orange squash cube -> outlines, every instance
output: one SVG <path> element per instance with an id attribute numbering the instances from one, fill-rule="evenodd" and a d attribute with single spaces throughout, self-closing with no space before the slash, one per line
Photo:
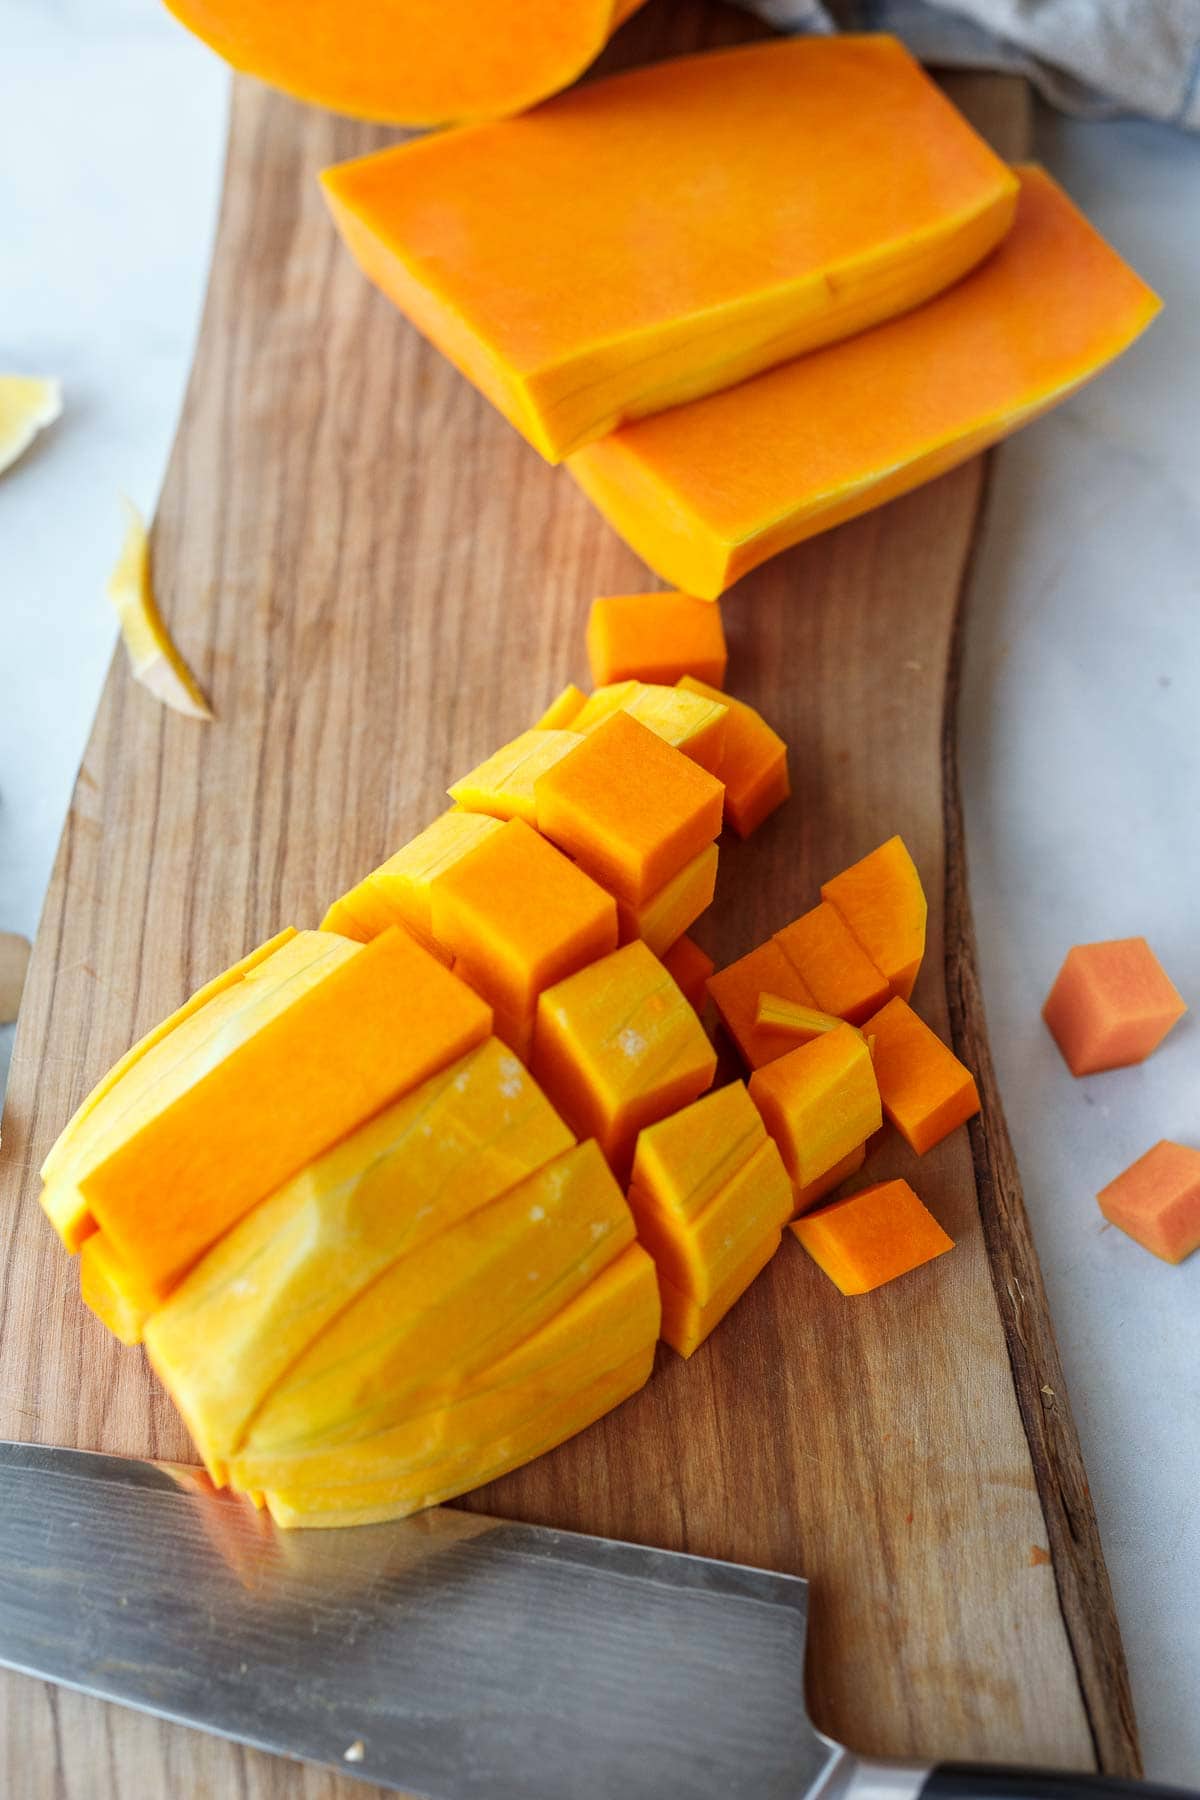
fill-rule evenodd
<path id="1" fill-rule="evenodd" d="M 536 822 L 539 829 L 620 899 L 639 905 L 648 899 L 720 834 L 723 792 L 720 782 L 635 719 L 618 711 L 536 780 Z"/>
<path id="2" fill-rule="evenodd" d="M 708 979 L 707 989 L 722 1023 L 749 1069 L 755 1070 L 786 1054 L 792 1045 L 777 1032 L 760 1028 L 756 1022 L 761 992 L 768 990 L 810 1008 L 816 1003 L 796 969 L 773 940 L 769 940 Z"/>
<path id="3" fill-rule="evenodd" d="M 687 692 L 677 687 L 649 684 L 635 679 L 597 687 L 573 720 L 571 729 L 583 735 L 593 730 L 616 712 L 626 712 L 711 773 L 715 773 L 724 755 L 728 709 L 726 696 L 714 691 L 713 697 Z"/>
<path id="4" fill-rule="evenodd" d="M 706 998 L 706 985 L 715 968 L 713 960 L 693 939 L 684 934 L 660 956 L 664 966 L 680 988 L 688 1002 L 698 1014 L 703 1011 Z"/>
<path id="5" fill-rule="evenodd" d="M 392 925 L 402 924 L 438 955 L 433 939 L 430 898 L 431 882 L 493 834 L 503 829 L 502 821 L 484 814 L 455 810 L 446 812 L 331 905 L 320 927 L 364 943 Z"/>
<path id="6" fill-rule="evenodd" d="M 839 1030 L 792 1049 L 782 1057 L 755 1071 L 748 1092 L 761 1112 L 769 1134 L 775 1139 L 791 1179 L 799 1187 L 807 1187 L 862 1145 L 882 1123 L 881 1104 L 870 1053 L 861 1035 L 846 1026 Z"/>
<path id="7" fill-rule="evenodd" d="M 581 1136 L 594 1136 L 621 1180 L 627 1175 L 639 1130 L 695 1099 L 712 1084 L 717 1059 L 696 1015 L 657 958 L 638 940 L 545 990 L 538 1001 L 532 1069 L 555 1106 Z"/>
<path id="8" fill-rule="evenodd" d="M 797 970 L 820 1010 L 834 1014 L 850 1023 L 860 1024 L 886 1002 L 890 995 L 890 984 L 833 907 L 825 901 L 774 934 L 774 941 Z"/>
<path id="9" fill-rule="evenodd" d="M 640 937 L 660 958 L 712 903 L 718 866 L 718 846 L 714 843 L 709 845 L 641 906 L 634 906 L 624 901 L 618 902 L 620 941 L 624 943 Z"/>
<path id="10" fill-rule="evenodd" d="M 863 1142 L 816 1180 L 803 1186 L 795 1186 L 793 1192 L 793 1215 L 799 1216 L 810 1210 L 840 1187 L 844 1182 L 861 1169 L 866 1159 L 867 1147 Z"/>
<path id="11" fill-rule="evenodd" d="M 738 1301 L 770 1261 L 779 1246 L 781 1234 L 777 1232 L 762 1241 L 707 1302 L 700 1303 L 659 1275 L 659 1286 L 662 1308 L 661 1337 L 686 1360 L 698 1348 Z"/>
<path id="12" fill-rule="evenodd" d="M 795 1221 L 790 1228 L 811 1257 L 845 1295 L 864 1294 L 930 1261 L 954 1247 L 951 1240 L 906 1181 L 894 1180 L 871 1186 Z"/>
<path id="13" fill-rule="evenodd" d="M 633 1184 L 655 1204 L 686 1222 L 698 1216 L 768 1140 L 766 1127 L 743 1082 L 734 1082 L 707 1094 L 640 1132 L 632 1172 Z"/>
<path id="14" fill-rule="evenodd" d="M 1043 1016 L 1073 1075 L 1077 1077 L 1142 1062 L 1153 1052 L 1188 1008 L 1143 936 L 1075 946 L 1068 953 L 1043 1008 Z"/>
<path id="15" fill-rule="evenodd" d="M 884 1113 L 915 1153 L 923 1154 L 981 1110 L 978 1091 L 972 1074 L 903 999 L 896 997 L 865 1023 L 864 1034 L 874 1041 L 874 1065 Z"/>
<path id="16" fill-rule="evenodd" d="M 1178 1264 L 1200 1248 L 1200 1149 L 1162 1139 L 1097 1195 L 1101 1212 L 1112 1223 L 1153 1254 L 1170 1263 Z"/>
<path id="17" fill-rule="evenodd" d="M 787 744 L 750 704 L 721 693 L 693 673 L 681 677 L 677 686 L 688 692 L 724 700 L 728 710 L 723 757 L 714 771 L 726 787 L 725 820 L 744 840 L 790 795 Z"/>
<path id="18" fill-rule="evenodd" d="M 715 602 L 702 600 L 675 591 L 597 598 L 589 613 L 586 642 L 593 682 L 598 686 L 633 678 L 644 682 L 671 685 L 690 674 L 719 691 L 723 684 L 727 663 L 727 650 L 720 608 Z"/>
<path id="19" fill-rule="evenodd" d="M 192 1263 L 254 1204 L 365 1119 L 489 1036 L 491 1009 L 405 932 L 394 927 L 333 966 L 329 974 L 260 1025 L 253 1013 L 228 1028 L 223 1056 L 200 1053 L 153 1088 L 135 1126 L 102 1140 L 94 1161 L 70 1172 L 97 1226 L 134 1281 L 163 1298 Z"/>
<path id="20" fill-rule="evenodd" d="M 433 934 L 452 951 L 472 986 L 509 1019 L 531 1015 L 541 990 L 617 947 L 617 905 L 608 893 L 521 819 L 512 819 L 436 879 L 431 890 Z"/>
<path id="21" fill-rule="evenodd" d="M 536 825 L 535 786 L 539 778 L 572 752 L 581 740 L 571 731 L 531 728 L 451 785 L 449 793 L 459 807 L 469 812 L 487 814 L 503 820 L 518 817 L 531 825 Z"/>
<path id="22" fill-rule="evenodd" d="M 534 729 L 541 730 L 570 729 L 573 721 L 586 702 L 587 697 L 579 687 L 572 683 L 567 685 L 535 723 Z"/>
<path id="23" fill-rule="evenodd" d="M 888 979 L 893 993 L 906 1000 L 910 997 L 924 956 L 928 907 L 919 873 L 902 839 L 896 835 L 861 860 L 821 886 L 821 898 L 835 908 L 874 963 Z"/>

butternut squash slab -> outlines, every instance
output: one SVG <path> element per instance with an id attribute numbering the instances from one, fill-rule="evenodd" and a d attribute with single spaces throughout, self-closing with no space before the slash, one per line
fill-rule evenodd
<path id="1" fill-rule="evenodd" d="M 895 39 L 881 35 L 777 39 L 657 64 L 583 86 L 520 118 L 441 134 L 332 167 L 322 182 L 340 232 L 365 272 L 549 461 L 557 461 L 626 421 L 708 394 L 917 305 L 961 277 L 994 247 L 1012 222 L 1015 179 Z"/>
<path id="2" fill-rule="evenodd" d="M 1060 402 L 1129 346 L 1161 308 L 1156 296 L 1090 226 L 1057 185 L 1037 167 L 1023 167 L 1015 224 L 993 255 L 975 272 L 917 310 L 717 395 L 629 425 L 571 456 L 570 473 L 627 543 L 669 584 L 711 599 L 771 555 L 896 497 L 969 458 Z"/>

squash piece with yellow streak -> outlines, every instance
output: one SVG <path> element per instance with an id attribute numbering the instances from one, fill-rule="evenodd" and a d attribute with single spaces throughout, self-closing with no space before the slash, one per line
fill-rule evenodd
<path id="1" fill-rule="evenodd" d="M 0 473 L 14 464 L 30 445 L 40 430 L 57 420 L 62 410 L 61 385 L 56 379 L 5 375 L 0 377 Z"/>
<path id="2" fill-rule="evenodd" d="M 368 941 L 390 925 L 403 924 L 428 947 L 439 953 L 433 938 L 431 895 L 433 882 L 503 826 L 503 821 L 486 814 L 454 809 L 444 813 L 331 905 L 321 923 L 321 930 L 332 931 L 360 942 Z"/>
<path id="3" fill-rule="evenodd" d="M 723 698 L 679 688 L 629 679 L 597 688 L 571 721 L 571 731 L 586 736 L 618 711 L 630 715 L 708 771 L 717 775 L 723 758 L 728 710 Z"/>
<path id="4" fill-rule="evenodd" d="M 117 613 L 133 676 L 159 701 L 186 716 L 211 721 L 211 708 L 174 643 L 161 616 L 153 590 L 149 543 L 145 526 L 135 506 L 126 501 L 127 527 L 122 550 L 105 592 Z"/>

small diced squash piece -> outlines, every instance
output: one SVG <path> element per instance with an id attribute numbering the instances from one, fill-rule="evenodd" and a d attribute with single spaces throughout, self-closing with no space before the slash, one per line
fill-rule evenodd
<path id="1" fill-rule="evenodd" d="M 145 1331 L 150 1361 L 179 1408 L 210 1473 L 219 1480 L 252 1415 L 273 1385 L 334 1317 L 401 1255 L 411 1255 L 429 1240 L 560 1156 L 573 1145 L 573 1136 L 516 1058 L 495 1037 L 434 1076 L 316 1160 L 254 1209 L 206 1254 L 150 1319 Z"/>
<path id="2" fill-rule="evenodd" d="M 1071 394 L 1132 343 L 1160 310 L 1160 302 L 1043 172 L 1028 165 L 1015 171 L 1021 185 L 1015 222 L 992 254 L 960 282 L 887 322 L 701 400 L 632 422 L 572 455 L 568 466 L 577 483 L 636 553 L 670 586 L 714 598 L 751 569 L 804 539 L 859 515 L 967 461 Z"/>
<path id="3" fill-rule="evenodd" d="M 593 681 L 598 687 L 632 678 L 649 683 L 673 685 L 684 675 L 693 676 L 719 690 L 723 685 L 727 663 L 727 650 L 720 608 L 716 603 L 676 592 L 654 593 L 597 598 L 591 605 L 587 629 L 587 650 Z"/>
<path id="4" fill-rule="evenodd" d="M 954 1247 L 951 1240 L 906 1181 L 898 1179 L 871 1186 L 795 1221 L 790 1228 L 812 1258 L 846 1296 L 866 1293 L 930 1261 Z"/>
<path id="5" fill-rule="evenodd" d="M 534 728 L 540 730 L 570 729 L 573 721 L 586 702 L 587 697 L 577 685 L 571 683 L 560 693 L 536 722 Z"/>
<path id="6" fill-rule="evenodd" d="M 718 866 L 718 846 L 714 843 L 707 846 L 643 904 L 636 906 L 624 901 L 617 902 L 621 943 L 641 938 L 655 954 L 661 957 L 712 903 Z"/>
<path id="7" fill-rule="evenodd" d="M 448 810 L 331 905 L 320 927 L 364 943 L 392 924 L 402 924 L 430 948 L 433 944 L 430 893 L 433 881 L 502 827 L 502 821 L 482 813 Z"/>
<path id="8" fill-rule="evenodd" d="M 626 712 L 711 773 L 716 773 L 724 755 L 728 709 L 726 696 L 715 692 L 713 697 L 687 692 L 678 687 L 649 684 L 635 679 L 597 688 L 573 720 L 571 729 L 583 735 L 591 731 L 616 712 Z"/>
<path id="9" fill-rule="evenodd" d="M 707 984 L 714 971 L 715 965 L 712 958 L 688 936 L 684 934 L 661 957 L 663 964 L 697 1014 L 703 1011 L 707 995 Z"/>
<path id="10" fill-rule="evenodd" d="M 52 378 L 0 374 L 0 473 L 18 460 L 40 430 L 57 420 L 62 410 L 61 382 Z"/>
<path id="11" fill-rule="evenodd" d="M 682 1293 L 703 1304 L 708 1302 L 766 1238 L 777 1242 L 781 1227 L 792 1217 L 792 1187 L 776 1145 L 768 1138 L 719 1190 L 701 1211 L 686 1218 L 634 1183 L 629 1190 L 629 1201 L 637 1226 L 639 1240 L 653 1258 L 661 1276 Z"/>
<path id="12" fill-rule="evenodd" d="M 532 728 L 503 747 L 450 787 L 449 794 L 458 806 L 469 812 L 488 814 L 503 821 L 517 816 L 530 825 L 536 825 L 535 785 L 539 778 L 574 751 L 581 740 L 573 731 Z"/>
<path id="13" fill-rule="evenodd" d="M 783 38 L 664 61 L 582 85 L 521 117 L 396 144 L 326 171 L 322 180 L 339 229 L 367 274 L 549 460 L 555 461 L 629 419 L 708 393 L 916 305 L 963 275 L 998 242 L 1013 216 L 1015 179 L 893 37 L 869 36 Z M 456 20 L 430 33 L 430 51 L 469 65 L 480 54 L 477 39 L 462 23 L 462 0 L 425 0 L 419 14 Z M 536 31 L 531 0 L 494 23 L 493 35 L 526 43 Z M 398 49 L 377 50 L 375 63 L 405 62 L 400 23 L 415 5 L 392 4 Z M 563 35 L 585 0 L 542 0 Z M 320 34 L 298 22 L 269 36 L 338 43 L 333 25 Z M 256 0 L 257 39 L 266 35 L 276 9 Z M 822 179 L 798 184 L 788 172 L 819 165 Z M 171 0 L 194 16 L 200 0 Z"/>
<path id="14" fill-rule="evenodd" d="M 762 1031 L 778 1033 L 794 1043 L 806 1042 L 840 1027 L 844 1022 L 840 1017 L 793 1001 L 782 995 L 765 992 L 760 994 L 755 1019 L 756 1028 Z"/>
<path id="15" fill-rule="evenodd" d="M 870 1053 L 861 1035 L 847 1027 L 795 1048 L 752 1074 L 749 1094 L 762 1113 L 767 1130 L 779 1146 L 787 1171 L 798 1188 L 808 1186 L 863 1144 L 882 1123 L 880 1099 Z"/>
<path id="16" fill-rule="evenodd" d="M 1043 1008 L 1043 1016 L 1070 1069 L 1076 1077 L 1142 1062 L 1153 1052 L 1188 1008 L 1143 936 L 1075 946 L 1068 953 Z"/>
<path id="17" fill-rule="evenodd" d="M 85 1165 L 72 1168 L 73 1181 L 116 1257 L 162 1299 L 199 1256 L 260 1199 L 369 1116 L 484 1039 L 491 1029 L 491 1010 L 405 932 L 395 927 L 365 946 L 349 945 L 325 978 L 265 1018 L 251 1011 L 207 1055 L 199 1054 L 148 1094 L 142 1114 L 117 1120 Z"/>
<path id="18" fill-rule="evenodd" d="M 923 1154 L 980 1110 L 979 1094 L 972 1074 L 902 998 L 894 998 L 863 1027 L 866 1037 L 874 1039 L 874 1066 L 884 1113 L 916 1154 Z"/>
<path id="19" fill-rule="evenodd" d="M 823 1175 L 807 1185 L 793 1187 L 793 1212 L 796 1217 L 808 1211 L 831 1194 L 862 1167 L 866 1159 L 867 1146 L 864 1142 L 858 1146 Z"/>
<path id="20" fill-rule="evenodd" d="M 901 837 L 895 836 L 821 887 L 821 899 L 833 906 L 891 985 L 892 992 L 905 1000 L 910 998 L 924 956 L 928 905 L 919 873 Z"/>
<path id="21" fill-rule="evenodd" d="M 636 905 L 648 899 L 720 834 L 723 791 L 721 783 L 638 721 L 619 711 L 600 725 L 536 780 L 537 827 L 615 895 Z"/>
<path id="22" fill-rule="evenodd" d="M 334 1318 L 273 1386 L 250 1423 L 240 1456 L 302 1454 L 360 1440 L 450 1400 L 472 1378 L 546 1324 L 635 1240 L 633 1217 L 595 1142 L 575 1146 L 484 1207 L 475 1209 L 397 1260 Z"/>
<path id="23" fill-rule="evenodd" d="M 542 989 L 616 948 L 618 939 L 617 905 L 609 894 L 523 820 L 515 817 L 434 880 L 431 891 L 432 928 L 436 940 L 450 949 L 473 987 L 499 1011 L 511 1017 L 530 1016 Z"/>
<path id="24" fill-rule="evenodd" d="M 764 989 L 812 1009 L 815 999 L 796 970 L 775 941 L 769 940 L 710 977 L 706 987 L 721 1020 L 748 1068 L 754 1070 L 786 1054 L 791 1046 L 787 1038 L 773 1030 L 760 1029 L 756 1023 L 760 996 Z"/>
<path id="25" fill-rule="evenodd" d="M 1164 1139 L 1154 1146 L 1100 1192 L 1097 1201 L 1105 1217 L 1139 1244 L 1168 1263 L 1177 1264 L 1200 1248 L 1200 1150 Z"/>
<path id="26" fill-rule="evenodd" d="M 680 678 L 679 689 L 725 702 L 728 712 L 723 755 L 714 772 L 726 787 L 726 821 L 742 839 L 747 837 L 790 796 L 787 744 L 748 703 L 722 693 L 693 674 Z"/>
<path id="27" fill-rule="evenodd" d="M 772 1258 L 779 1246 L 781 1234 L 777 1233 L 763 1239 L 706 1303 L 700 1303 L 660 1276 L 659 1283 L 662 1306 L 661 1337 L 680 1355 L 686 1359 L 700 1346 L 746 1291 Z"/>
<path id="28" fill-rule="evenodd" d="M 774 934 L 774 940 L 795 967 L 820 1010 L 832 1013 L 853 1024 L 861 1024 L 890 998 L 890 984 L 833 907 L 823 902 Z"/>
<path id="29" fill-rule="evenodd" d="M 695 1099 L 712 1084 L 717 1059 L 697 1017 L 664 967 L 639 939 L 543 992 L 538 1002 L 533 1070 L 556 1106 L 580 1136 L 594 1135 L 620 1178 L 627 1175 L 639 1130 Z"/>
<path id="30" fill-rule="evenodd" d="M 736 1081 L 707 1094 L 643 1130 L 638 1138 L 632 1173 L 633 1184 L 658 1205 L 686 1221 L 700 1214 L 740 1169 L 744 1167 L 767 1140 L 766 1127 L 744 1084 Z"/>
<path id="31" fill-rule="evenodd" d="M 131 1346 L 142 1341 L 144 1325 L 156 1306 L 156 1288 L 138 1280 L 115 1255 L 103 1232 L 96 1231 L 85 1240 L 79 1252 L 80 1293 L 84 1303 L 108 1330 L 123 1344 Z"/>

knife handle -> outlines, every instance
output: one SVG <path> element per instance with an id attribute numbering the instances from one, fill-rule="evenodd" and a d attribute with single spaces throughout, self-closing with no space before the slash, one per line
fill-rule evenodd
<path id="1" fill-rule="evenodd" d="M 933 1766 L 919 1791 L 919 1800 L 1200 1800 L 1193 1791 L 1088 1772 L 1072 1772 L 999 1765 L 944 1763 Z"/>

